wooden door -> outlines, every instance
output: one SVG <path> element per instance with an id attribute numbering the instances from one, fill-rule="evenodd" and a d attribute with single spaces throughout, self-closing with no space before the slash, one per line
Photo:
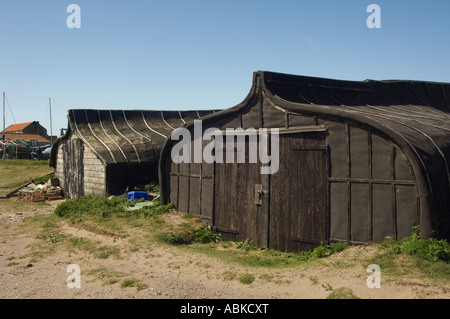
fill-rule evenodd
<path id="1" fill-rule="evenodd" d="M 262 190 L 267 190 L 269 179 L 267 175 L 260 175 L 260 163 L 249 163 L 248 156 L 249 145 L 246 143 L 246 152 L 245 163 L 237 163 L 237 149 L 233 148 L 234 163 L 215 163 L 215 177 L 213 227 L 228 240 L 239 241 L 250 239 L 260 247 L 267 247 L 268 239 L 268 196 L 262 196 L 260 205 L 255 203 L 255 185 L 261 185 Z M 226 160 L 226 144 L 223 144 L 224 158 Z"/>
<path id="2" fill-rule="evenodd" d="M 329 223 L 327 181 L 327 150 L 325 132 L 310 132 L 306 133 L 285 134 L 280 135 L 279 144 L 280 156 L 279 171 L 271 176 L 270 190 L 269 248 L 285 251 L 296 251 L 313 249 L 322 242 L 326 243 L 329 238 Z"/>

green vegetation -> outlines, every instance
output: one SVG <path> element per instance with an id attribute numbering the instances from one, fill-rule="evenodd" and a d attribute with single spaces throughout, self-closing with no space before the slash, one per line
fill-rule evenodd
<path id="1" fill-rule="evenodd" d="M 53 168 L 49 167 L 49 164 L 47 160 L 42 161 L 22 159 L 0 159 L 0 177 L 0 195 L 4 195 L 30 182 L 30 178 L 34 179 L 35 183 L 43 181 L 47 182 L 53 172 Z M 34 202 L 18 201 L 16 197 L 12 197 L 8 199 L 1 199 L 0 204 L 2 207 L 2 212 L 18 212 L 35 208 L 49 207 L 50 205 L 44 201 Z"/>
<path id="2" fill-rule="evenodd" d="M 0 199 L 0 203 L 2 212 L 6 213 L 10 213 L 28 211 L 35 209 L 49 208 L 50 206 L 49 202 L 43 201 L 35 202 L 18 200 L 17 198 L 13 197 L 12 198 L 6 199 Z"/>
<path id="3" fill-rule="evenodd" d="M 41 239 L 51 243 L 57 243 L 65 241 L 66 239 L 69 235 L 65 234 L 56 234 L 53 233 L 49 234 L 42 234 L 37 236 L 38 239 Z"/>
<path id="4" fill-rule="evenodd" d="M 238 276 L 238 279 L 241 283 L 246 284 L 251 284 L 255 280 L 255 276 L 252 274 L 245 273 L 247 274 L 242 274 Z"/>
<path id="5" fill-rule="evenodd" d="M 224 240 L 223 236 L 218 233 L 213 232 L 210 226 L 205 226 L 197 230 L 193 236 L 192 241 L 198 243 L 219 243 L 223 241 Z"/>
<path id="6" fill-rule="evenodd" d="M 106 259 L 111 256 L 113 256 L 115 259 L 119 259 L 120 257 L 120 251 L 117 247 L 111 246 L 102 246 L 97 248 L 95 253 L 96 257 L 102 259 Z"/>
<path id="7" fill-rule="evenodd" d="M 375 256 L 368 261 L 369 263 L 378 264 L 382 270 L 384 276 L 392 278 L 410 278 L 412 277 L 429 280 L 434 283 L 439 284 L 450 284 L 450 244 L 443 240 L 439 240 L 432 238 L 421 239 L 420 228 L 414 226 L 411 236 L 401 240 L 396 240 L 389 239 L 382 243 L 377 245 L 380 248 Z"/>
<path id="8" fill-rule="evenodd" d="M 16 159 L 2 159 L 0 162 L 0 176 L 2 176 L 0 183 L 0 194 L 5 194 L 21 186 L 30 181 L 30 177 L 37 181 L 44 180 L 45 183 L 50 178 L 50 174 L 53 172 L 53 168 L 49 166 L 48 160 L 36 161 L 38 160 Z"/>
<path id="9" fill-rule="evenodd" d="M 223 237 L 208 226 L 203 225 L 200 220 L 188 214 L 182 214 L 172 211 L 172 204 L 164 205 L 155 200 L 151 206 L 147 206 L 128 212 L 126 208 L 136 203 L 130 202 L 127 198 L 117 197 L 109 199 L 101 197 L 95 198 L 87 196 L 60 204 L 55 210 L 55 216 L 71 220 L 73 224 L 88 230 L 114 236 L 129 236 L 128 227 L 141 228 L 157 241 L 161 243 L 183 247 L 192 251 L 198 252 L 237 262 L 243 265 L 253 267 L 290 267 L 300 263 L 330 256 L 345 249 L 348 245 L 342 242 L 326 245 L 321 245 L 311 251 L 295 253 L 286 253 L 269 249 L 262 249 L 258 247 L 250 240 L 246 240 L 239 242 L 226 242 Z M 121 252 L 103 248 L 97 248 L 96 255 L 100 258 L 107 258 L 111 256 L 119 258 Z M 133 250 L 138 250 L 145 244 L 141 241 L 134 239 Z M 80 239 L 70 239 L 72 247 L 82 247 Z"/>
<path id="10" fill-rule="evenodd" d="M 259 249 L 259 247 L 254 244 L 251 240 L 247 239 L 246 240 L 234 243 L 237 250 L 238 249 L 245 251 L 254 251 Z"/>
<path id="11" fill-rule="evenodd" d="M 103 217 L 110 217 L 114 213 L 125 213 L 125 208 L 128 204 L 128 199 L 120 197 L 114 197 L 110 199 L 103 197 L 98 197 L 86 196 L 73 200 L 69 200 L 57 206 L 54 212 L 57 216 L 61 217 L 70 218 L 80 217 L 83 215 L 91 215 Z"/>
<path id="12" fill-rule="evenodd" d="M 341 288 L 333 289 L 331 287 L 332 292 L 327 297 L 327 299 L 360 299 L 359 297 L 355 296 L 352 290 L 348 288 L 342 287 Z"/>
<path id="13" fill-rule="evenodd" d="M 450 263 L 450 244 L 443 240 L 439 240 L 432 238 L 422 239 L 419 226 L 413 227 L 412 235 L 402 240 L 395 241 L 391 240 L 386 240 L 382 245 L 383 249 L 389 250 L 393 253 L 398 254 L 407 254 L 413 256 L 417 256 L 423 259 L 438 262 L 438 261 Z"/>
<path id="14" fill-rule="evenodd" d="M 382 271 L 383 280 L 395 280 L 403 278 L 418 278 L 445 285 L 450 283 L 450 246 L 446 241 L 433 239 L 422 239 L 419 228 L 414 228 L 410 237 L 400 240 L 387 240 L 380 244 L 369 244 L 370 254 L 364 254 L 364 250 L 356 249 L 346 252 L 347 243 L 339 242 L 328 245 L 323 244 L 310 251 L 290 253 L 257 247 L 250 239 L 237 242 L 227 241 L 210 227 L 203 225 L 199 219 L 190 215 L 176 212 L 171 204 L 166 205 L 154 200 L 151 206 L 147 206 L 131 211 L 126 209 L 134 204 L 125 198 L 115 197 L 110 199 L 85 197 L 64 202 L 57 207 L 53 215 L 39 215 L 26 219 L 23 224 L 24 232 L 31 227 L 39 232 L 35 236 L 40 240 L 29 250 L 30 263 L 49 256 L 57 249 L 84 251 L 99 259 L 111 258 L 116 259 L 126 258 L 127 254 L 138 251 L 151 255 L 154 245 L 169 245 L 193 254 L 202 254 L 245 267 L 245 271 L 227 272 L 223 273 L 223 280 L 237 280 L 243 284 L 250 284 L 257 280 L 285 284 L 290 281 L 268 274 L 257 274 L 251 269 L 276 269 L 326 264 L 337 270 L 358 265 L 378 264 Z M 114 238 L 113 242 L 106 245 L 94 240 L 68 234 L 63 231 L 64 224 Z M 334 289 L 326 286 L 327 291 L 331 291 L 329 298 L 350 298 L 353 294 L 344 288 Z M 105 284 L 123 283 L 125 277 L 112 274 L 102 279 Z M 127 245 L 115 245 L 114 241 L 119 238 L 126 241 Z M 126 286 L 140 287 L 138 282 L 132 283 L 126 282 Z M 310 276 L 311 284 L 319 284 L 318 279 Z M 328 258 L 341 252 L 345 257 Z M 361 276 L 367 276 L 364 265 L 361 269 Z"/>
<path id="15" fill-rule="evenodd" d="M 213 232 L 210 227 L 201 225 L 197 219 L 192 223 L 185 222 L 180 224 L 174 229 L 169 231 L 163 232 L 158 233 L 157 238 L 161 241 L 168 244 L 175 245 L 185 245 L 195 243 L 217 243 L 222 242 L 223 238 L 220 234 Z"/>
<path id="16" fill-rule="evenodd" d="M 238 242 L 231 242 L 225 241 L 217 243 L 201 244 L 197 243 L 193 243 L 189 245 L 181 246 L 186 249 L 218 258 L 231 262 L 235 262 L 248 267 L 261 268 L 259 267 L 270 268 L 275 268 L 294 267 L 304 262 L 310 262 L 322 258 L 330 256 L 345 249 L 349 244 L 340 242 L 330 245 L 321 245 L 313 250 L 295 253 L 288 253 L 270 249 L 265 249 L 257 247 L 252 241 L 248 240 Z"/>
<path id="17" fill-rule="evenodd" d="M 155 215 L 159 215 L 164 214 L 169 212 L 173 209 L 173 205 L 174 204 L 170 203 L 166 205 L 161 204 L 159 201 L 154 201 L 154 205 L 152 206 L 148 206 L 144 208 L 141 208 L 146 218 L 150 218 Z"/>
<path id="18" fill-rule="evenodd" d="M 136 186 L 133 190 L 136 191 L 144 191 L 150 193 L 157 193 L 157 195 L 160 191 L 159 188 L 159 184 L 156 182 L 152 182 L 149 184 Z"/>
<path id="19" fill-rule="evenodd" d="M 50 173 L 44 176 L 37 177 L 33 177 L 33 181 L 35 185 L 43 184 L 47 183 L 49 179 L 54 177 L 54 173 Z"/>
<path id="20" fill-rule="evenodd" d="M 127 288 L 125 287 L 133 286 L 135 284 L 136 280 L 134 279 L 127 279 L 123 281 L 121 285 L 122 288 Z"/>
<path id="21" fill-rule="evenodd" d="M 148 287 L 147 285 L 143 283 L 138 280 L 134 279 L 125 279 L 121 284 L 121 288 L 134 287 L 136 287 L 138 291 L 145 289 Z"/>
<path id="22" fill-rule="evenodd" d="M 119 282 L 120 280 L 119 278 L 125 277 L 127 274 L 123 272 L 114 271 L 110 270 L 105 267 L 101 267 L 99 268 L 95 268 L 88 271 L 87 270 L 87 275 L 94 276 L 98 279 L 103 281 L 103 286 L 108 285 L 112 285 Z"/>

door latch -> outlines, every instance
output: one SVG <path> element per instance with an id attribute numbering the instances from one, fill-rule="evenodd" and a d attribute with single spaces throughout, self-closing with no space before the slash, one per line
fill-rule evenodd
<path id="1" fill-rule="evenodd" d="M 255 204 L 258 205 L 262 205 L 263 203 L 263 195 L 268 193 L 266 192 L 268 191 L 263 190 L 263 188 L 262 184 L 256 184 L 255 187 Z"/>

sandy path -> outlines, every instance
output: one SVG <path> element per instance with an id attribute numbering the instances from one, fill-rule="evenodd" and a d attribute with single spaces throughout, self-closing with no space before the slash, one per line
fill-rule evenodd
<path id="1" fill-rule="evenodd" d="M 35 233 L 24 232 L 21 227 L 22 219 L 37 214 L 49 214 L 58 202 L 52 202 L 53 207 L 40 211 L 22 212 L 22 214 L 0 213 L 0 298 L 49 298 L 54 299 L 97 298 L 192 299 L 206 298 L 221 299 L 322 299 L 327 297 L 333 289 L 344 287 L 351 289 L 356 296 L 363 299 L 380 298 L 396 299 L 435 298 L 450 298 L 450 287 L 426 284 L 417 280 L 381 281 L 381 288 L 368 289 L 366 282 L 368 274 L 365 270 L 368 265 L 357 264 L 337 270 L 325 264 L 332 264 L 335 260 L 348 259 L 355 255 L 368 254 L 373 253 L 366 247 L 353 247 L 329 258 L 314 267 L 304 267 L 281 269 L 258 269 L 245 267 L 200 254 L 193 254 L 179 248 L 154 244 L 150 250 L 132 252 L 127 247 L 127 239 L 115 239 L 110 236 L 95 233 L 66 224 L 62 227 L 65 233 L 99 242 L 105 245 L 118 247 L 120 251 L 120 258 L 109 257 L 105 259 L 95 258 L 92 254 L 82 251 L 56 251 L 44 258 L 30 264 L 30 255 L 32 247 L 39 242 Z M 81 288 L 69 288 L 66 281 L 69 275 L 66 267 L 71 264 L 78 264 L 81 270 Z M 256 279 L 250 284 L 243 284 L 235 278 L 237 274 L 252 273 Z M 120 284 L 129 278 L 135 280 L 135 284 L 124 288 Z"/>

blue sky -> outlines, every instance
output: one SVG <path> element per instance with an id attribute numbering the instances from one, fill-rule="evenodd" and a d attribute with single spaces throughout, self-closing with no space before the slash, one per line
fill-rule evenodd
<path id="1" fill-rule="evenodd" d="M 166 0 L 162 1 L 142 0 L 119 1 L 115 0 L 0 0 L 0 92 L 7 92 L 6 125 L 37 120 L 50 131 L 48 100 L 52 100 L 53 134 L 67 126 L 66 111 L 71 108 L 116 109 L 200 109 L 232 107 L 242 101 L 249 91 L 253 72 L 260 70 L 351 80 L 378 79 L 405 79 L 450 82 L 450 0 L 423 1 L 336 0 Z M 377 3 L 381 9 L 381 29 L 369 29 L 366 24 L 368 4 Z M 72 3 L 79 5 L 81 12 L 81 29 L 68 29 L 66 8 Z"/>

